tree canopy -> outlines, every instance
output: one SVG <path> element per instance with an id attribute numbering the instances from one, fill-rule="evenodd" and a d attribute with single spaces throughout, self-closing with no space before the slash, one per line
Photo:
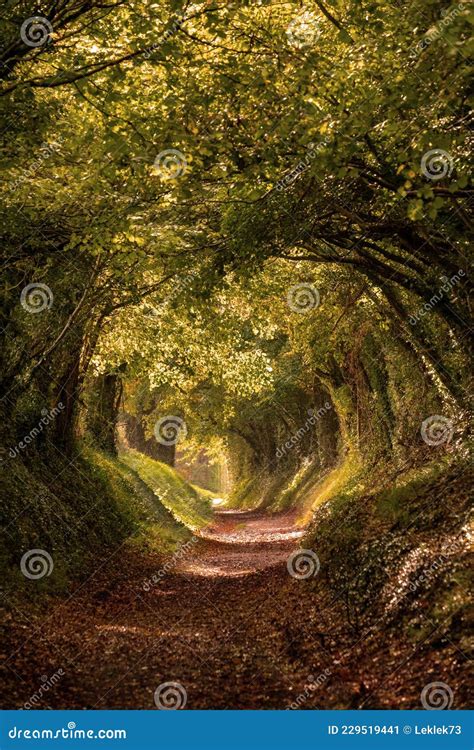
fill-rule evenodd
<path id="1" fill-rule="evenodd" d="M 383 370 L 366 381 L 370 390 L 389 382 L 393 356 L 415 363 L 427 376 L 433 393 L 461 407 L 467 403 L 463 368 L 470 352 L 467 260 L 470 194 L 468 175 L 468 87 L 471 11 L 467 3 L 311 2 L 302 9 L 297 3 L 88 2 L 73 0 L 45 7 L 40 15 L 29 2 L 8 3 L 2 14 L 0 113 L 7 139 L 2 149 L 4 286 L 2 300 L 2 339 L 4 406 L 11 415 L 28 399 L 32 420 L 45 401 L 67 405 L 54 428 L 65 449 L 72 444 L 87 375 L 110 372 L 127 381 L 146 380 L 151 391 L 166 387 L 170 399 L 205 431 L 242 430 L 233 420 L 248 409 L 265 414 L 275 398 L 314 388 L 315 380 L 326 392 L 351 382 L 349 359 L 364 356 Z M 299 284 L 293 306 L 287 295 Z"/>

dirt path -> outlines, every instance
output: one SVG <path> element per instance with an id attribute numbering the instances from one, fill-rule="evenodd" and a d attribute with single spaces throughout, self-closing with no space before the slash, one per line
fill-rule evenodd
<path id="1" fill-rule="evenodd" d="M 294 513 L 284 513 L 273 516 L 265 516 L 254 511 L 244 512 L 216 511 L 213 524 L 199 533 L 199 539 L 182 558 L 177 561 L 174 572 L 189 576 L 204 576 L 216 579 L 248 575 L 285 562 L 305 531 L 296 525 L 296 517 Z"/>
<path id="2" fill-rule="evenodd" d="M 33 621 L 18 610 L 9 618 L 3 656 L 7 659 L 2 681 L 2 706 L 20 707 L 27 703 L 38 708 L 155 708 L 154 692 L 162 683 L 177 682 L 185 689 L 188 709 L 283 708 L 297 705 L 302 708 L 419 707 L 419 684 L 407 685 L 406 666 L 399 666 L 407 655 L 417 670 L 416 661 L 423 655 L 398 643 L 396 635 L 386 634 L 384 643 L 379 633 L 355 634 L 348 629 L 341 600 L 332 601 L 319 578 L 300 580 L 290 577 L 285 562 L 302 535 L 293 515 L 265 517 L 258 514 L 218 512 L 212 525 L 180 555 L 173 570 L 164 572 L 162 559 L 123 547 L 67 600 L 55 602 Z M 47 677 L 52 686 L 41 690 Z M 398 682 L 403 699 L 396 696 Z M 30 698 L 40 692 L 39 702 Z M 396 678 L 390 675 L 397 666 Z"/>
<path id="3" fill-rule="evenodd" d="M 15 683 L 16 702 L 22 704 L 40 687 L 42 675 L 50 676 L 62 669 L 65 675 L 45 695 L 41 705 L 98 708 L 154 708 L 154 690 L 163 682 L 176 681 L 185 687 L 190 708 L 222 708 L 283 707 L 290 701 L 295 686 L 307 679 L 307 667 L 300 673 L 289 650 L 290 636 L 282 625 L 285 607 L 271 596 L 278 577 L 287 578 L 286 561 L 303 531 L 295 527 L 293 516 L 266 517 L 253 513 L 216 512 L 214 523 L 175 557 L 172 572 L 156 559 L 127 553 L 127 560 L 115 558 L 67 602 L 62 604 L 31 632 L 30 622 L 22 621 L 21 614 L 13 625 L 19 636 L 24 635 L 24 643 L 8 662 L 18 677 Z"/>

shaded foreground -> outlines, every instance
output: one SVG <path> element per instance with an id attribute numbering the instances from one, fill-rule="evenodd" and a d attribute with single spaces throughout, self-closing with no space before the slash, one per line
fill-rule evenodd
<path id="1" fill-rule="evenodd" d="M 46 612 L 32 620 L 17 609 L 8 623 L 7 664 L 3 678 L 3 705 L 21 708 L 39 689 L 47 676 L 52 683 L 33 708 L 155 708 L 154 692 L 162 682 L 179 682 L 187 692 L 187 709 L 382 708 L 421 708 L 420 693 L 426 683 L 436 680 L 462 686 L 465 658 L 444 634 L 440 625 L 415 641 L 406 640 L 396 628 L 387 629 L 381 620 L 357 629 L 347 623 L 343 594 L 332 599 L 320 576 L 300 581 L 288 575 L 286 561 L 300 533 L 292 516 L 260 517 L 254 513 L 217 513 L 213 525 L 205 531 L 206 538 L 195 541 L 157 585 L 144 585 L 163 568 L 163 561 L 153 554 L 144 554 L 125 545 L 66 601 L 53 600 Z M 454 708 L 462 707 L 462 688 L 457 693 Z M 443 658 L 433 649 L 438 643 Z"/>

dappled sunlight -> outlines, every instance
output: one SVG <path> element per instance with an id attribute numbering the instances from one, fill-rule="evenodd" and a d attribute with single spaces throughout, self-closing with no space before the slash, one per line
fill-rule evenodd
<path id="1" fill-rule="evenodd" d="M 285 530 L 272 530 L 267 528 L 263 522 L 261 530 L 257 527 L 252 529 L 230 530 L 219 530 L 219 527 L 215 528 L 205 529 L 199 532 L 200 536 L 205 539 L 212 539 L 220 542 L 232 544 L 269 543 L 300 539 L 304 534 L 304 529 L 283 531 Z"/>
<path id="2" fill-rule="evenodd" d="M 101 625 L 99 624 L 94 627 L 100 633 L 112 633 L 126 636 L 131 635 L 137 635 L 151 637 L 166 634 L 158 629 L 156 630 L 148 630 L 135 626 L 119 624 L 107 624 Z"/>
<path id="3" fill-rule="evenodd" d="M 227 564 L 225 560 L 220 564 L 213 565 L 203 560 L 199 561 L 191 562 L 184 564 L 180 572 L 181 572 L 185 575 L 193 575 L 214 578 L 224 577 L 227 578 L 239 577 L 255 573 L 257 568 L 251 567 L 247 568 L 241 566 L 237 569 L 233 569 Z"/>
<path id="4" fill-rule="evenodd" d="M 305 530 L 292 530 L 292 518 L 288 515 L 277 517 L 270 517 L 262 513 L 253 512 L 245 516 L 251 515 L 253 520 L 241 523 L 242 513 L 234 512 L 215 512 L 212 525 L 199 531 L 199 540 L 187 555 L 182 556 L 174 568 L 175 572 L 207 577 L 226 578 L 252 574 L 276 565 L 286 563 L 289 555 L 294 549 Z"/>
<path id="5" fill-rule="evenodd" d="M 472 15 L 468 3 L 301 0 L 161 2 L 74 0 L 36 4 L 7 1 L 0 17 L 1 226 L 0 357 L 0 494 L 3 699 L 6 708 L 249 709 L 432 709 L 436 695 L 446 709 L 468 705 L 468 527 L 472 484 L 471 437 L 472 347 L 471 257 L 472 201 L 469 114 Z"/>
<path id="6" fill-rule="evenodd" d="M 211 502 L 212 506 L 216 507 L 224 505 L 226 501 L 224 498 L 212 498 Z"/>

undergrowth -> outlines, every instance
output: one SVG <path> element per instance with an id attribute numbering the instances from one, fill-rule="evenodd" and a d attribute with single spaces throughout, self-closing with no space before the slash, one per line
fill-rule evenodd
<path id="1" fill-rule="evenodd" d="M 58 454 L 47 462 L 31 459 L 27 463 L 20 458 L 0 463 L 1 480 L 0 491 L 0 524 L 2 528 L 2 543 L 0 553 L 3 604 L 24 597 L 38 599 L 45 594 L 59 594 L 67 592 L 74 581 L 87 577 L 122 545 L 132 543 L 166 554 L 191 537 L 191 530 L 203 525 L 208 517 L 209 502 L 170 468 L 151 459 L 130 454 L 120 459 L 83 445 L 71 461 Z M 22 572 L 22 557 L 32 550 L 45 551 L 53 562 L 47 564 L 48 575 L 31 579 Z"/>
<path id="2" fill-rule="evenodd" d="M 200 529 L 209 522 L 211 518 L 210 493 L 189 484 L 171 467 L 131 449 L 120 456 L 121 462 L 135 472 L 152 491 L 158 500 L 172 515 L 176 520 L 192 530 Z"/>
<path id="3" fill-rule="evenodd" d="M 318 555 L 321 567 L 319 575 L 331 589 L 334 595 L 345 602 L 348 624 L 357 631 L 377 617 L 401 626 L 409 634 L 420 636 L 422 628 L 435 627 L 455 617 L 460 622 L 467 617 L 469 568 L 468 563 L 469 518 L 470 502 L 468 488 L 472 467 L 466 459 L 447 455 L 431 462 L 402 472 L 380 466 L 366 467 L 351 475 L 317 509 L 301 547 L 313 549 Z"/>

